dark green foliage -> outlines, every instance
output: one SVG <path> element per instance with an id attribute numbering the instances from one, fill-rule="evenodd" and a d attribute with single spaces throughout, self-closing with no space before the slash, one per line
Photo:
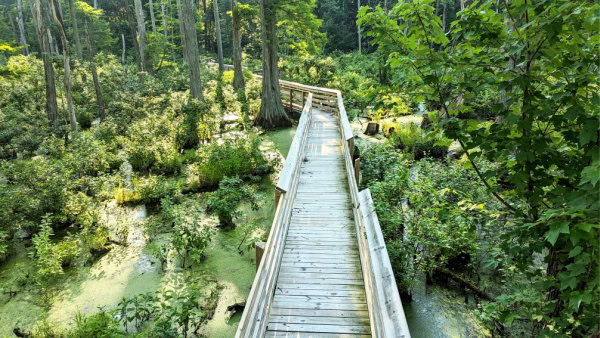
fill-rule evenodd
<path id="1" fill-rule="evenodd" d="M 239 177 L 224 177 L 219 185 L 219 189 L 212 194 L 207 203 L 207 211 L 217 216 L 219 220 L 219 226 L 226 228 L 236 227 L 234 221 L 241 216 L 241 212 L 236 210 L 239 203 L 243 201 L 249 203 L 250 203 L 252 209 L 256 210 L 258 207 L 256 197 L 242 181 Z"/>
<path id="2" fill-rule="evenodd" d="M 108 338 L 122 336 L 122 332 L 120 331 L 119 322 L 114 317 L 117 311 L 105 311 L 101 308 L 100 311 L 91 315 L 85 315 L 81 313 L 77 313 L 75 319 L 75 327 L 72 331 L 68 332 L 67 337 L 71 338 L 85 338 L 89 337 Z"/>

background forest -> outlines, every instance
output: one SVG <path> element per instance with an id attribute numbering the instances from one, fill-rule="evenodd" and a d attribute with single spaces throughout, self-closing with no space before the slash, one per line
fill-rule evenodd
<path id="1" fill-rule="evenodd" d="M 360 186 L 371 190 L 413 337 L 466 336 L 559 336 L 588 337 L 600 335 L 600 122 L 598 86 L 600 7 L 595 1 L 539 0 L 53 0 L 0 0 L 0 166 L 0 335 L 47 337 L 180 336 L 232 337 L 239 319 L 234 307 L 247 297 L 255 272 L 254 242 L 267 239 L 274 212 L 274 183 L 290 145 L 297 116 L 283 107 L 277 78 L 342 91 L 361 160 Z M 443 290 L 443 299 L 458 299 L 451 309 L 460 312 L 434 324 L 441 313 L 420 307 L 433 296 L 429 290 Z M 364 133 L 368 123 L 377 124 L 378 132 Z M 450 324 L 450 317 L 468 318 L 464 323 Z"/>

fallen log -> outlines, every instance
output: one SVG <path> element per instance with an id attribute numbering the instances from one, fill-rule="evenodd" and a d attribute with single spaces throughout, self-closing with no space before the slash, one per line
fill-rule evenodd
<path id="1" fill-rule="evenodd" d="M 465 279 L 459 275 L 447 269 L 441 268 L 435 270 L 435 273 L 442 275 L 447 278 L 449 278 L 461 285 L 461 286 L 470 290 L 474 293 L 480 298 L 489 301 L 496 301 L 493 297 L 481 290 L 471 282 Z"/>

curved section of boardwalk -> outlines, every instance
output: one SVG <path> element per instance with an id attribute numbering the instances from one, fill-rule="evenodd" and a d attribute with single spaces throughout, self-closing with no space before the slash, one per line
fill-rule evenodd
<path id="1" fill-rule="evenodd" d="M 370 336 L 370 324 L 351 202 L 349 193 L 339 127 L 336 117 L 313 107 L 306 148 L 301 165 L 300 176 L 281 265 L 267 327 L 267 337 L 321 337 Z"/>

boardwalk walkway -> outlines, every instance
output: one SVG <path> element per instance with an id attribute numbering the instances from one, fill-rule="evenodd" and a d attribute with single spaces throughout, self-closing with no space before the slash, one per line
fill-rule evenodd
<path id="1" fill-rule="evenodd" d="M 266 245 L 236 334 L 237 338 L 283 337 L 307 338 L 312 337 L 347 337 L 410 338 L 409 332 L 388 254 L 369 189 L 358 192 L 357 175 L 360 165 L 359 159 L 353 159 L 354 139 L 340 91 L 280 80 L 282 103 L 291 111 L 301 113 L 296 133 L 276 186 L 276 212 Z"/>
<path id="2" fill-rule="evenodd" d="M 301 164 L 299 185 L 296 195 L 271 311 L 268 320 L 267 337 L 323 337 L 329 334 L 338 337 L 342 334 L 370 335 L 369 319 L 351 203 L 342 151 L 342 141 L 338 124 L 335 117 L 318 109 L 313 109 L 306 150 Z"/>

